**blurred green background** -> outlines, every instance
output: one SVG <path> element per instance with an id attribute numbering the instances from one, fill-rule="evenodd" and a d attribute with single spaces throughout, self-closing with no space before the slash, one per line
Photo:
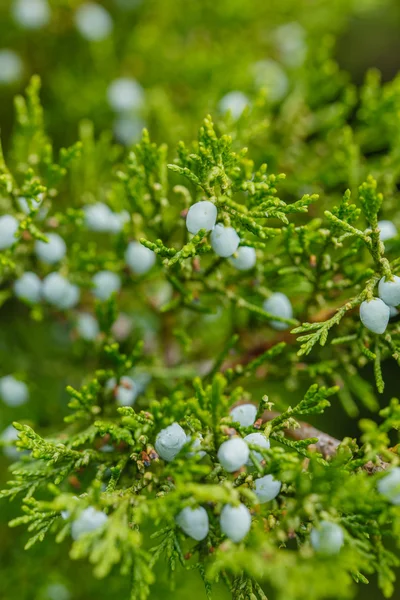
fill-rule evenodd
<path id="1" fill-rule="evenodd" d="M 51 1 L 48 22 L 37 28 L 29 28 L 16 17 L 16 2 L 2 0 L 0 7 L 0 49 L 12 49 L 20 59 L 20 75 L 14 81 L 0 86 L 0 123 L 3 146 L 8 149 L 13 120 L 13 96 L 23 90 L 32 74 L 37 73 L 42 77 L 46 125 L 57 147 L 75 142 L 82 118 L 93 120 L 97 134 L 103 130 L 128 133 L 132 142 L 144 124 L 148 127 L 153 138 L 174 145 L 181 139 L 192 140 L 203 116 L 218 113 L 220 99 L 229 91 L 240 90 L 251 98 L 256 96 L 251 66 L 266 58 L 281 64 L 283 56 L 276 42 L 276 31 L 279 26 L 295 23 L 300 26 L 311 50 L 326 33 L 336 37 L 335 53 L 341 67 L 348 71 L 356 84 L 360 84 L 368 68 L 377 67 L 387 81 L 400 70 L 400 3 L 396 0 L 188 0 L 112 0 L 100 3 L 111 17 L 112 31 L 102 41 L 89 41 L 76 28 L 76 12 L 83 3 L 79 0 L 55 0 Z M 88 367 L 73 344 L 70 325 L 60 320 L 51 324 L 29 320 L 28 310 L 10 300 L 0 310 L 0 374 L 21 373 L 30 381 L 31 400 L 29 404 L 14 410 L 1 405 L 0 430 L 19 419 L 35 425 L 41 431 L 58 429 L 67 411 L 66 384 L 78 385 Z M 23 549 L 27 533 L 8 529 L 7 522 L 18 514 L 17 506 L 3 502 L 1 506 L 0 541 L 0 598 L 6 600 L 85 600 L 128 597 L 128 584 L 115 573 L 104 582 L 93 580 L 90 565 L 68 561 L 68 543 L 59 546 L 51 543 L 39 544 L 26 553 Z M 145 102 L 118 128 L 119 117 L 107 101 L 107 87 L 118 77 L 133 77 L 144 88 Z M 206 597 L 198 574 L 184 573 L 173 591 L 161 565 L 151 598 L 200 600 Z M 358 435 L 357 422 L 349 419 L 340 404 L 317 423 L 338 438 Z M 387 386 L 382 401 L 383 406 L 397 391 L 397 373 L 389 362 L 385 365 Z M 382 598 L 373 581 L 371 586 L 359 588 L 359 599 Z M 210 344 L 223 337 L 226 325 L 223 321 L 214 323 L 210 336 Z M 279 401 L 282 386 L 268 384 L 268 394 Z M 6 482 L 8 459 L 1 458 L 1 484 Z M 140 328 L 139 320 L 131 307 L 134 328 Z M 255 391 L 266 393 L 260 383 Z M 294 67 L 286 64 L 288 75 Z M 221 590 L 220 599 L 229 597 Z"/>

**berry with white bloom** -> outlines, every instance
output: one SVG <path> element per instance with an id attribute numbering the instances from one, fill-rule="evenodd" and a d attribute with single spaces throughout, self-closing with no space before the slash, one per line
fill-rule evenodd
<path id="1" fill-rule="evenodd" d="M 129 336 L 133 328 L 133 323 L 131 318 L 127 315 L 123 313 L 120 313 L 117 319 L 113 324 L 111 330 L 112 334 L 117 341 L 125 341 Z"/>
<path id="2" fill-rule="evenodd" d="M 97 319 L 92 315 L 88 313 L 79 313 L 77 321 L 77 332 L 81 338 L 87 341 L 92 341 L 96 339 L 100 332 L 100 328 Z"/>
<path id="3" fill-rule="evenodd" d="M 123 114 L 113 122 L 113 130 L 116 140 L 124 145 L 129 146 L 140 139 L 142 131 L 146 126 L 144 121 L 136 116 Z"/>
<path id="4" fill-rule="evenodd" d="M 187 443 L 188 443 L 192 442 L 190 447 L 191 451 L 187 453 L 187 457 L 192 457 L 197 456 L 195 457 L 203 458 L 206 454 L 205 450 L 201 450 L 203 439 L 202 435 L 198 433 L 198 436 L 194 438 L 193 442 L 192 440 L 192 436 L 188 435 L 187 436 Z"/>
<path id="5" fill-rule="evenodd" d="M 44 194 L 39 194 L 37 199 L 30 199 L 29 201 L 24 197 L 17 197 L 17 203 L 21 211 L 28 215 L 32 215 L 32 213 L 36 213 L 33 215 L 40 220 L 44 220 L 48 213 L 48 208 L 42 205 L 44 198 Z"/>
<path id="6" fill-rule="evenodd" d="M 9 85 L 15 83 L 20 80 L 23 72 L 23 64 L 21 58 L 13 51 L 9 49 L 0 49 L 0 85 Z"/>
<path id="7" fill-rule="evenodd" d="M 75 20 L 76 26 L 82 37 L 90 41 L 101 41 L 110 35 L 113 27 L 113 23 L 110 15 L 107 10 L 97 3 L 92 2 L 88 2 L 79 6 L 77 10 L 76 9 Z"/>
<path id="8" fill-rule="evenodd" d="M 3 448 L 3 452 L 8 458 L 12 460 L 16 460 L 19 458 L 19 454 L 18 450 L 13 443 L 18 439 L 18 431 L 11 425 L 4 430 L 0 436 L 0 441 L 4 444 Z"/>
<path id="9" fill-rule="evenodd" d="M 281 482 L 275 479 L 274 479 L 272 475 L 267 475 L 262 477 L 255 480 L 255 492 L 259 500 L 260 504 L 268 502 L 274 499 L 279 494 L 281 487 Z"/>
<path id="10" fill-rule="evenodd" d="M 245 271 L 250 270 L 255 266 L 256 262 L 256 252 L 253 247 L 245 246 L 240 246 L 234 256 L 229 259 L 229 262 L 236 268 L 241 271 Z"/>
<path id="11" fill-rule="evenodd" d="M 221 224 L 217 224 L 212 231 L 210 238 L 211 240 L 211 245 L 215 253 L 220 257 L 227 258 L 233 255 L 239 247 L 240 239 L 236 231 L 231 227 L 225 227 Z"/>
<path id="12" fill-rule="evenodd" d="M 27 402 L 29 397 L 29 393 L 27 385 L 23 382 L 16 379 L 11 375 L 1 377 L 0 382 L 0 396 L 6 405 L 12 407 L 17 407 Z"/>
<path id="13" fill-rule="evenodd" d="M 43 279 L 42 288 L 42 296 L 48 303 L 61 308 L 64 306 L 66 300 L 68 300 L 71 295 L 71 285 L 69 281 L 59 273 L 50 273 Z"/>
<path id="14" fill-rule="evenodd" d="M 189 507 L 185 507 L 176 517 L 176 522 L 186 535 L 197 541 L 201 541 L 207 536 L 209 529 L 209 523 L 207 511 L 202 507 L 200 507 L 193 509 Z"/>
<path id="15" fill-rule="evenodd" d="M 207 201 L 201 201 L 194 204 L 189 208 L 186 219 L 186 226 L 188 231 L 193 234 L 197 234 L 201 229 L 205 229 L 206 231 L 210 231 L 214 228 L 217 217 L 217 209 L 214 203 Z"/>
<path id="16" fill-rule="evenodd" d="M 138 275 L 142 275 L 148 272 L 154 265 L 156 260 L 156 256 L 154 252 L 140 243 L 135 241 L 129 243 L 125 253 L 125 259 L 128 266 L 132 272 Z"/>
<path id="17" fill-rule="evenodd" d="M 222 532 L 230 539 L 234 542 L 240 542 L 247 534 L 251 527 L 251 515 L 247 507 L 243 504 L 239 504 L 238 506 L 226 505 L 222 509 L 220 517 L 220 524 Z"/>
<path id="18" fill-rule="evenodd" d="M 289 299 L 284 293 L 276 292 L 264 301 L 263 305 L 263 309 L 267 312 L 274 316 L 290 319 L 293 317 L 293 311 L 291 303 Z M 285 330 L 291 327 L 287 324 L 279 321 L 271 320 L 270 324 L 274 329 L 279 330 Z"/>
<path id="19" fill-rule="evenodd" d="M 378 480 L 377 486 L 379 493 L 383 495 L 390 502 L 395 505 L 400 505 L 400 467 L 394 467 L 383 478 Z"/>
<path id="20" fill-rule="evenodd" d="M 62 299 L 58 304 L 58 308 L 65 310 L 70 309 L 74 307 L 78 304 L 80 297 L 80 290 L 78 286 L 71 284 L 69 281 L 68 284 L 65 295 Z"/>
<path id="21" fill-rule="evenodd" d="M 274 33 L 275 41 L 281 56 L 282 62 L 291 67 L 299 66 L 304 62 L 307 48 L 305 38 L 305 31 L 301 25 L 296 22 L 292 22 L 283 25 L 277 28 Z"/>
<path id="22" fill-rule="evenodd" d="M 83 535 L 90 532 L 94 531 L 104 526 L 104 525 L 108 519 L 107 515 L 104 512 L 96 510 L 94 507 L 89 507 L 84 509 L 77 518 L 72 524 L 71 529 L 71 534 L 74 540 L 78 539 Z"/>
<path id="23" fill-rule="evenodd" d="M 242 427 L 247 427 L 253 425 L 257 412 L 257 407 L 253 404 L 242 404 L 237 406 L 230 411 L 230 415 L 234 422 L 238 422 Z"/>
<path id="24" fill-rule="evenodd" d="M 111 218 L 109 225 L 109 229 L 110 233 L 116 234 L 123 230 L 125 224 L 130 221 L 130 216 L 127 211 L 123 211 L 120 213 L 112 213 Z"/>
<path id="25" fill-rule="evenodd" d="M 19 227 L 19 223 L 17 219 L 10 215 L 5 215 L 0 218 L 0 251 L 8 248 L 12 246 L 17 240 L 15 235 Z M 1 69 L 1 63 L 0 65 L 0 71 Z"/>
<path id="26" fill-rule="evenodd" d="M 185 432 L 179 424 L 175 422 L 171 425 L 163 429 L 158 433 L 155 444 L 155 448 L 159 456 L 164 460 L 168 462 L 172 461 L 175 458 L 186 443 L 187 439 Z"/>
<path id="27" fill-rule="evenodd" d="M 381 334 L 385 332 L 390 318 L 390 308 L 379 298 L 373 298 L 369 301 L 363 301 L 360 306 L 360 317 L 361 321 L 365 327 L 374 333 Z"/>
<path id="28" fill-rule="evenodd" d="M 263 449 L 270 449 L 270 443 L 268 439 L 263 434 L 259 432 L 255 432 L 247 435 L 244 437 L 244 441 L 248 444 L 254 445 L 259 447 Z M 257 459 L 259 461 L 263 460 L 263 456 L 259 452 L 253 451 L 253 453 Z M 246 464 L 250 466 L 254 465 L 250 457 L 249 458 Z"/>
<path id="29" fill-rule="evenodd" d="M 127 376 L 122 376 L 120 379 L 118 385 L 116 378 L 112 378 L 108 380 L 105 386 L 107 390 L 112 390 L 117 402 L 121 406 L 132 406 L 137 398 L 138 393 L 138 389 L 133 379 Z"/>
<path id="30" fill-rule="evenodd" d="M 263 60 L 254 64 L 253 69 L 254 78 L 256 85 L 261 88 L 265 88 L 267 91 L 267 98 L 272 102 L 276 102 L 282 99 L 287 94 L 289 87 L 289 81 L 285 72 L 279 64 L 272 60 Z"/>
<path id="31" fill-rule="evenodd" d="M 14 19 L 21 27 L 28 29 L 38 29 L 45 26 L 49 22 L 51 14 L 49 5 L 47 0 L 14 0 L 12 11 Z"/>
<path id="32" fill-rule="evenodd" d="M 222 443 L 218 451 L 218 459 L 220 463 L 226 471 L 231 472 L 236 471 L 245 465 L 249 458 L 249 448 L 247 444 L 243 439 L 236 437 Z"/>
<path id="33" fill-rule="evenodd" d="M 109 231 L 109 224 L 113 214 L 110 208 L 105 204 L 101 202 L 95 203 L 84 207 L 85 219 L 85 224 L 90 230 L 100 232 L 105 232 Z"/>
<path id="34" fill-rule="evenodd" d="M 392 280 L 387 280 L 386 277 L 382 277 L 379 283 L 378 289 L 379 293 L 379 297 L 388 305 L 394 307 L 400 305 L 400 277 L 394 275 Z"/>
<path id="35" fill-rule="evenodd" d="M 97 273 L 93 278 L 93 282 L 94 286 L 93 293 L 96 298 L 100 300 L 106 301 L 110 298 L 112 294 L 119 291 L 121 287 L 121 281 L 119 276 L 115 273 L 110 271 L 105 270 Z"/>
<path id="36" fill-rule="evenodd" d="M 382 242 L 386 241 L 393 238 L 397 236 L 397 229 L 393 222 L 389 220 L 382 220 L 378 222 L 378 226 L 380 230 L 380 238 Z"/>
<path id="37" fill-rule="evenodd" d="M 36 240 L 35 245 L 35 252 L 38 258 L 47 264 L 54 264 L 62 260 L 66 253 L 67 249 L 66 244 L 62 237 L 55 233 L 50 233 L 46 235 L 48 242 Z"/>
<path id="38" fill-rule="evenodd" d="M 14 291 L 16 296 L 20 299 L 33 304 L 39 302 L 41 297 L 42 282 L 38 276 L 33 272 L 25 272 L 20 278 L 15 281 L 14 286 Z"/>
<path id="39" fill-rule="evenodd" d="M 109 86 L 107 92 L 108 102 L 114 111 L 124 113 L 136 109 L 136 110 L 141 109 L 144 103 L 144 92 L 142 87 L 135 79 L 126 77 L 115 79 Z"/>
<path id="40" fill-rule="evenodd" d="M 67 587 L 61 583 L 54 583 L 47 586 L 46 591 L 46 600 L 71 600 L 71 596 L 69 591 Z"/>
<path id="41" fill-rule="evenodd" d="M 228 93 L 220 100 L 219 104 L 219 108 L 222 113 L 226 113 L 229 111 L 234 119 L 237 120 L 242 114 L 246 108 L 250 105 L 250 101 L 246 95 L 239 91 L 233 91 Z"/>
<path id="42" fill-rule="evenodd" d="M 326 521 L 322 521 L 319 526 L 312 529 L 310 536 L 311 544 L 316 552 L 328 556 L 338 554 L 344 542 L 344 537 L 342 528 L 337 524 Z"/>
<path id="43" fill-rule="evenodd" d="M 390 310 L 390 320 L 399 314 L 399 312 L 395 307 L 391 306 L 389 306 Z"/>

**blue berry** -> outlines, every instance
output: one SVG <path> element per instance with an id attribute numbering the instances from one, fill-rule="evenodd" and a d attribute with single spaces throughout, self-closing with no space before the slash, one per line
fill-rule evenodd
<path id="1" fill-rule="evenodd" d="M 201 201 L 194 204 L 189 208 L 186 219 L 186 226 L 188 231 L 193 234 L 197 234 L 202 229 L 210 231 L 214 228 L 217 217 L 217 209 L 214 203 L 207 201 Z"/>
<path id="2" fill-rule="evenodd" d="M 240 239 L 236 231 L 231 227 L 225 227 L 221 224 L 217 224 L 212 231 L 210 238 L 212 247 L 215 253 L 220 257 L 227 258 L 233 255 L 239 247 Z"/>
<path id="3" fill-rule="evenodd" d="M 159 456 L 164 460 L 168 462 L 172 461 L 176 457 L 187 441 L 186 433 L 178 423 L 173 423 L 173 424 L 164 429 L 161 430 L 157 436 L 155 444 L 155 448 Z"/>
<path id="4" fill-rule="evenodd" d="M 389 306 L 398 306 L 400 303 L 400 277 L 394 275 L 392 280 L 387 280 L 386 277 L 382 277 L 379 283 L 378 290 L 379 296 L 383 302 Z"/>
<path id="5" fill-rule="evenodd" d="M 109 271 L 104 270 L 97 273 L 93 278 L 94 287 L 93 292 L 94 296 L 100 300 L 106 301 L 110 298 L 112 294 L 119 291 L 121 286 L 121 282 L 120 278 L 116 273 Z"/>
<path id="6" fill-rule="evenodd" d="M 237 506 L 228 505 L 223 506 L 220 517 L 220 524 L 222 532 L 230 539 L 234 542 L 240 542 L 247 534 L 251 527 L 251 515 L 245 504 L 240 504 Z"/>
<path id="7" fill-rule="evenodd" d="M 253 247 L 245 246 L 240 246 L 234 256 L 229 259 L 229 262 L 237 269 L 241 271 L 245 271 L 250 270 L 255 266 L 256 262 L 256 252 Z"/>
<path id="8" fill-rule="evenodd" d="M 108 101 L 111 107 L 114 111 L 122 113 L 131 111 L 141 109 L 144 103 L 144 92 L 142 86 L 133 78 L 122 77 L 114 80 L 109 86 L 107 92 Z"/>
<path id="9" fill-rule="evenodd" d="M 67 249 L 65 241 L 57 234 L 53 233 L 45 234 L 49 242 L 45 242 L 40 240 L 36 240 L 35 245 L 35 252 L 39 259 L 48 264 L 54 264 L 62 260 L 66 253 Z"/>
<path id="10" fill-rule="evenodd" d="M 105 8 L 100 5 L 93 2 L 87 2 L 80 5 L 76 11 L 75 18 L 75 22 L 78 30 L 83 37 L 90 41 L 101 41 L 110 35 L 113 27 L 113 22 L 110 15 Z"/>
<path id="11" fill-rule="evenodd" d="M 0 395 L 5 404 L 11 407 L 17 407 L 27 402 L 29 397 L 29 393 L 27 385 L 23 382 L 16 379 L 11 375 L 1 377 L 0 382 Z"/>
<path id="12" fill-rule="evenodd" d="M 94 507 L 88 507 L 81 512 L 77 519 L 73 521 L 71 528 L 71 534 L 74 540 L 78 540 L 81 536 L 85 534 L 96 530 L 104 526 L 108 519 L 107 515 L 104 512 L 96 510 Z"/>
<path id="13" fill-rule="evenodd" d="M 136 400 L 138 393 L 138 389 L 134 380 L 127 376 L 122 376 L 117 384 L 116 378 L 111 378 L 106 384 L 106 390 L 112 390 L 115 397 L 119 406 L 132 406 Z"/>
<path id="14" fill-rule="evenodd" d="M 14 291 L 16 296 L 20 299 L 32 304 L 36 303 L 40 301 L 41 295 L 42 283 L 39 277 L 33 272 L 25 272 L 20 278 L 15 281 L 14 286 Z"/>
<path id="15" fill-rule="evenodd" d="M 380 238 L 382 242 L 386 241 L 393 238 L 397 236 L 397 229 L 393 222 L 389 220 L 382 220 L 378 222 L 378 226 L 380 230 Z"/>
<path id="16" fill-rule="evenodd" d="M 310 535 L 311 544 L 317 553 L 328 556 L 338 554 L 344 542 L 344 537 L 342 528 L 337 524 L 322 520 L 318 527 L 313 528 Z"/>
<path id="17" fill-rule="evenodd" d="M 262 477 L 255 480 L 255 492 L 259 500 L 260 504 L 268 502 L 272 500 L 279 494 L 281 487 L 281 482 L 275 479 L 274 479 L 272 475 L 267 475 Z"/>
<path id="18" fill-rule="evenodd" d="M 390 309 L 380 298 L 372 298 L 371 300 L 362 302 L 360 306 L 360 317 L 361 321 L 365 327 L 374 333 L 381 334 L 385 332 L 390 318 Z"/>
<path id="19" fill-rule="evenodd" d="M 17 240 L 15 235 L 19 227 L 19 223 L 17 219 L 10 215 L 5 215 L 0 217 L 0 251 L 8 248 L 12 246 Z M 0 61 L 0 73 L 1 71 L 1 59 Z M 0 76 L 0 83 L 1 81 L 1 74 Z M 0 60 L 1 58 L 1 52 L 0 54 Z"/>
<path id="20" fill-rule="evenodd" d="M 237 406 L 230 411 L 230 415 L 234 422 L 238 422 L 242 427 L 247 427 L 253 425 L 256 417 L 257 411 L 257 407 L 253 404 L 242 404 Z"/>
<path id="21" fill-rule="evenodd" d="M 236 437 L 222 443 L 218 451 L 218 459 L 220 463 L 227 472 L 235 472 L 247 463 L 249 456 L 249 449 L 247 443 L 241 438 Z"/>
<path id="22" fill-rule="evenodd" d="M 10 85 L 19 81 L 22 76 L 24 70 L 22 61 L 18 54 L 17 54 L 12 50 L 5 48 L 0 49 L 0 85 Z M 0 240 L 2 237 L 0 234 Z M 1 250 L 1 244 L 0 247 Z"/>
<path id="23" fill-rule="evenodd" d="M 18 460 L 19 456 L 19 452 L 14 443 L 18 438 L 18 431 L 12 426 L 14 425 L 9 425 L 2 433 L 0 436 L 0 441 L 4 444 L 2 449 L 4 454 L 11 460 Z"/>
<path id="24" fill-rule="evenodd" d="M 186 507 L 176 516 L 176 521 L 186 535 L 197 541 L 201 541 L 207 536 L 209 529 L 209 524 L 208 515 L 205 509 L 202 507 L 194 508 Z"/>
<path id="25" fill-rule="evenodd" d="M 233 91 L 228 93 L 222 97 L 219 103 L 219 108 L 222 113 L 230 112 L 231 116 L 236 120 L 241 116 L 244 111 L 250 104 L 249 98 L 246 95 L 239 91 Z"/>
<path id="26" fill-rule="evenodd" d="M 57 272 L 53 272 L 45 277 L 42 284 L 42 295 L 45 300 L 58 308 L 63 309 L 73 308 L 78 302 L 80 293 L 78 288 Z"/>
<path id="27" fill-rule="evenodd" d="M 87 341 L 92 341 L 96 339 L 100 332 L 99 324 L 97 320 L 94 316 L 89 313 L 79 313 L 77 320 L 77 329 L 79 336 L 83 339 Z"/>
<path id="28" fill-rule="evenodd" d="M 257 432 L 246 435 L 243 440 L 248 444 L 254 445 L 259 447 L 263 449 L 270 449 L 270 443 L 268 439 L 260 432 Z M 263 460 L 262 454 L 254 450 L 253 453 L 259 462 Z M 254 465 L 250 457 L 249 458 L 246 464 L 250 466 Z"/>
<path id="29" fill-rule="evenodd" d="M 155 264 L 156 256 L 154 252 L 138 242 L 134 241 L 135 242 L 130 242 L 125 253 L 125 259 L 128 266 L 132 272 L 138 275 L 142 275 L 148 272 L 153 266 Z"/>
<path id="30" fill-rule="evenodd" d="M 14 0 L 12 11 L 14 19 L 21 27 L 32 30 L 41 28 L 48 24 L 51 14 L 49 5 L 47 0 Z"/>
<path id="31" fill-rule="evenodd" d="M 263 305 L 263 309 L 267 312 L 274 316 L 290 319 L 293 317 L 293 311 L 291 303 L 287 296 L 285 294 L 278 292 L 272 294 L 269 298 L 264 301 Z M 291 327 L 287 324 L 279 321 L 271 320 L 270 323 L 274 329 L 283 331 Z"/>
<path id="32" fill-rule="evenodd" d="M 394 505 L 400 505 L 400 467 L 394 467 L 382 478 L 378 480 L 377 486 L 379 493 L 385 497 L 389 501 Z"/>

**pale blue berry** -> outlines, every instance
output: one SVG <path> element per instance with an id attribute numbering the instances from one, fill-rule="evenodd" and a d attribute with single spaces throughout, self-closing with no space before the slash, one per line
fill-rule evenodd
<path id="1" fill-rule="evenodd" d="M 19 227 L 19 223 L 17 219 L 10 215 L 5 215 L 0 217 L 0 250 L 6 249 L 12 246 L 17 240 L 15 236 Z M 0 62 L 0 74 L 1 72 L 1 60 Z M 0 76 L 0 82 L 1 80 L 1 74 Z"/>
<path id="2" fill-rule="evenodd" d="M 291 23 L 287 23 L 277 28 L 274 33 L 274 37 L 282 62 L 290 67 L 296 67 L 301 65 L 305 60 L 307 48 L 306 43 L 306 34 L 304 29 L 298 22 L 293 22 Z"/>
<path id="3" fill-rule="evenodd" d="M 228 472 L 232 472 L 236 471 L 245 465 L 249 458 L 249 448 L 246 442 L 242 438 L 235 437 L 222 443 L 218 451 L 218 459 L 223 468 Z"/>
<path id="4" fill-rule="evenodd" d="M 186 507 L 176 516 L 176 522 L 186 535 L 197 541 L 201 541 L 207 536 L 209 529 L 209 524 L 208 515 L 205 509 L 202 507 L 194 508 Z"/>
<path id="5" fill-rule="evenodd" d="M 94 316 L 89 313 L 79 313 L 77 320 L 77 332 L 81 338 L 87 341 L 92 341 L 96 339 L 100 332 L 100 328 L 97 320 Z"/>
<path id="6" fill-rule="evenodd" d="M 263 305 L 263 309 L 271 315 L 283 318 L 290 319 L 293 317 L 293 311 L 291 303 L 289 299 L 284 293 L 276 292 L 264 301 Z M 287 324 L 279 321 L 271 320 L 270 324 L 274 329 L 279 330 L 285 330 L 291 327 Z"/>
<path id="7" fill-rule="evenodd" d="M 110 220 L 112 220 L 113 214 L 110 208 L 105 204 L 101 202 L 96 202 L 98 203 L 91 204 L 84 207 L 84 212 L 85 216 L 84 218 L 86 227 L 91 231 L 102 232 L 109 232 Z"/>
<path id="8" fill-rule="evenodd" d="M 80 5 L 76 11 L 75 18 L 76 26 L 82 37 L 90 41 L 100 41 L 109 36 L 113 28 L 113 23 L 110 15 L 105 8 L 98 4 L 93 2 L 87 2 Z"/>
<path id="9" fill-rule="evenodd" d="M 260 503 L 261 504 L 268 502 L 276 498 L 280 491 L 282 485 L 280 481 L 274 479 L 272 475 L 267 475 L 262 477 L 255 480 L 255 492 L 257 496 Z"/>
<path id="10" fill-rule="evenodd" d="M 135 382 L 133 379 L 127 376 L 122 376 L 120 379 L 118 385 L 116 378 L 112 378 L 107 381 L 106 386 L 106 390 L 112 390 L 117 402 L 118 406 L 132 406 L 136 400 L 139 392 Z"/>
<path id="11" fill-rule="evenodd" d="M 12 13 L 15 21 L 22 27 L 26 29 L 39 29 L 47 25 L 50 20 L 51 13 L 50 12 L 50 8 L 47 0 L 14 0 L 12 8 Z"/>
<path id="12" fill-rule="evenodd" d="M 12 407 L 17 407 L 27 402 L 29 398 L 29 393 L 27 385 L 23 382 L 16 379 L 11 375 L 1 377 L 0 382 L 0 396 L 6 405 Z"/>
<path id="13" fill-rule="evenodd" d="M 28 215 L 33 215 L 40 220 L 43 220 L 47 216 L 48 210 L 46 207 L 42 206 L 44 198 L 44 194 L 39 194 L 37 198 L 28 200 L 22 196 L 17 198 L 17 203 L 21 211 Z"/>
<path id="14" fill-rule="evenodd" d="M 371 300 L 362 302 L 360 306 L 360 317 L 361 321 L 366 328 L 376 334 L 381 334 L 385 332 L 390 318 L 390 309 L 380 298 L 372 298 Z"/>
<path id="15" fill-rule="evenodd" d="M 310 536 L 311 544 L 317 553 L 328 556 L 338 554 L 344 542 L 344 536 L 342 528 L 337 524 L 326 521 L 322 521 L 319 526 L 312 529 Z"/>
<path id="16" fill-rule="evenodd" d="M 217 217 L 217 209 L 214 203 L 206 200 L 205 201 L 201 201 L 194 204 L 189 208 L 186 219 L 186 226 L 188 231 L 193 234 L 197 234 L 202 229 L 210 231 L 214 228 Z"/>
<path id="17" fill-rule="evenodd" d="M 263 60 L 253 64 L 253 73 L 256 86 L 267 90 L 267 98 L 272 102 L 276 102 L 282 99 L 287 94 L 289 87 L 289 81 L 285 72 L 279 64 L 272 60 Z"/>
<path id="18" fill-rule="evenodd" d="M 389 220 L 382 220 L 378 222 L 378 226 L 380 230 L 380 238 L 382 242 L 386 241 L 393 238 L 397 236 L 397 229 L 393 222 Z"/>
<path id="19" fill-rule="evenodd" d="M 40 301 L 41 297 L 42 282 L 38 276 L 33 272 L 25 272 L 20 278 L 15 281 L 14 286 L 14 290 L 16 297 L 26 302 L 34 304 Z"/>
<path id="20" fill-rule="evenodd" d="M 73 521 L 71 528 L 71 534 L 74 540 L 78 540 L 81 536 L 87 533 L 92 532 L 104 526 L 108 519 L 107 515 L 104 512 L 96 510 L 94 507 L 88 507 L 82 511 L 79 515 L 76 520 Z"/>
<path id="21" fill-rule="evenodd" d="M 123 113 L 135 110 L 141 109 L 144 103 L 144 92 L 142 87 L 135 79 L 127 77 L 123 77 L 114 80 L 109 86 L 107 92 L 108 101 L 111 107 L 114 111 Z"/>
<path id="22" fill-rule="evenodd" d="M 190 451 L 187 454 L 188 457 L 194 457 L 203 458 L 206 454 L 205 450 L 201 450 L 203 439 L 202 435 L 198 433 L 197 438 L 196 436 L 192 442 L 192 436 L 188 435 L 187 436 L 187 443 L 191 443 L 190 447 Z"/>
<path id="23" fill-rule="evenodd" d="M 77 286 L 72 284 L 68 282 L 68 287 L 67 285 L 65 296 L 59 301 L 58 306 L 61 309 L 65 310 L 70 309 L 74 307 L 78 304 L 80 297 L 80 290 Z"/>
<path id="24" fill-rule="evenodd" d="M 237 406 L 230 411 L 230 415 L 233 421 L 239 423 L 243 427 L 247 427 L 253 425 L 256 417 L 257 411 L 257 407 L 253 404 L 242 404 Z"/>
<path id="25" fill-rule="evenodd" d="M 154 252 L 138 242 L 134 241 L 130 242 L 125 253 L 125 259 L 128 266 L 132 272 L 138 275 L 142 275 L 148 272 L 154 265 L 156 260 L 156 256 Z"/>
<path id="26" fill-rule="evenodd" d="M 172 461 L 175 458 L 186 443 L 187 439 L 185 432 L 179 424 L 176 422 L 166 428 L 161 430 L 157 436 L 155 444 L 155 448 L 159 456 L 164 460 L 168 462 Z"/>
<path id="27" fill-rule="evenodd" d="M 71 600 L 71 595 L 68 589 L 64 584 L 60 583 L 49 584 L 46 588 L 46 600 Z"/>
<path id="28" fill-rule="evenodd" d="M 236 120 L 241 116 L 244 111 L 250 104 L 248 97 L 243 93 L 239 91 L 233 91 L 228 93 L 222 97 L 219 103 L 219 108 L 222 113 L 230 112 L 233 118 Z"/>
<path id="29" fill-rule="evenodd" d="M 378 290 L 379 296 L 387 305 L 397 307 L 400 303 L 400 277 L 393 275 L 392 280 L 387 280 L 386 277 L 382 277 L 379 283 Z"/>
<path id="30" fill-rule="evenodd" d="M 0 436 L 0 439 L 3 445 L 3 451 L 4 455 L 11 460 L 18 460 L 19 456 L 19 452 L 14 444 L 18 438 L 18 431 L 11 425 L 4 430 Z"/>
<path id="31" fill-rule="evenodd" d="M 105 301 L 109 299 L 113 293 L 115 293 L 119 291 L 121 287 L 121 282 L 120 278 L 116 273 L 109 271 L 104 270 L 97 273 L 93 278 L 93 282 L 94 286 L 93 293 L 97 299 Z"/>
<path id="32" fill-rule="evenodd" d="M 250 270 L 255 266 L 256 262 L 256 252 L 254 248 L 246 246 L 239 247 L 234 256 L 229 259 L 229 262 L 237 269 L 241 271 L 245 271 Z"/>
<path id="33" fill-rule="evenodd" d="M 42 284 L 42 296 L 47 302 L 61 309 L 66 309 L 71 308 L 76 305 L 79 300 L 79 288 L 76 286 L 71 284 L 67 279 L 57 272 L 53 272 L 45 277 Z"/>
<path id="34" fill-rule="evenodd" d="M 236 543 L 242 540 L 248 533 L 251 527 L 251 515 L 248 509 L 244 504 L 240 504 L 237 506 L 228 505 L 223 506 L 220 517 L 220 526 L 223 533 L 231 540 Z"/>
<path id="35" fill-rule="evenodd" d="M 118 142 L 126 146 L 129 146 L 140 139 L 142 131 L 146 127 L 146 123 L 141 118 L 136 115 L 121 114 L 113 123 L 113 132 Z"/>
<path id="36" fill-rule="evenodd" d="M 239 247 L 240 239 L 236 231 L 231 227 L 225 227 L 221 224 L 217 224 L 212 231 L 210 238 L 212 247 L 215 253 L 220 257 L 227 258 L 233 255 Z"/>
<path id="37" fill-rule="evenodd" d="M 244 437 L 244 441 L 248 444 L 259 447 L 263 449 L 270 449 L 270 443 L 268 439 L 263 434 L 259 432 L 255 432 L 247 435 Z M 263 460 L 263 456 L 259 452 L 252 450 L 253 453 L 259 462 Z M 254 465 L 250 457 L 249 458 L 246 464 L 250 466 Z"/>
<path id="38" fill-rule="evenodd" d="M 10 85 L 15 83 L 21 79 L 23 72 L 23 64 L 21 58 L 12 50 L 4 48 L 6 49 L 0 49 L 0 85 Z M 1 242 L 0 244 L 0 250 L 1 248 Z M 1 240 L 1 234 L 0 237 Z"/>
<path id="39" fill-rule="evenodd" d="M 377 486 L 379 493 L 385 497 L 390 502 L 395 505 L 400 505 L 400 467 L 394 467 L 382 478 L 378 480 Z"/>
<path id="40" fill-rule="evenodd" d="M 47 264 L 54 264 L 62 260 L 66 253 L 67 249 L 66 244 L 62 237 L 55 233 L 49 233 L 45 235 L 47 236 L 48 242 L 40 240 L 36 240 L 35 245 L 35 252 L 38 258 Z"/>

